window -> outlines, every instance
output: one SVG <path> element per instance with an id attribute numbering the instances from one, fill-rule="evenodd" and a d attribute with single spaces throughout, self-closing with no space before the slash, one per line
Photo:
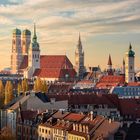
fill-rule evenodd
<path id="1" fill-rule="evenodd" d="M 42 129 L 42 133 L 44 133 L 44 129 Z"/>
<path id="2" fill-rule="evenodd" d="M 47 133 L 47 128 L 46 130 L 46 135 Z"/>

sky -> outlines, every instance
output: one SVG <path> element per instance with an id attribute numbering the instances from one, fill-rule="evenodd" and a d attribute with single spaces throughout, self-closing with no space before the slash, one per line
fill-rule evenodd
<path id="1" fill-rule="evenodd" d="M 36 23 L 38 40 L 41 50 L 41 54 L 48 54 L 46 55 L 57 54 L 62 55 L 66 54 L 74 65 L 75 56 L 74 55 L 80 32 L 84 51 L 85 53 L 85 66 L 96 66 L 100 65 L 101 69 L 106 69 L 109 54 L 111 54 L 112 59 L 113 67 L 122 67 L 122 61 L 125 56 L 125 52 L 128 50 L 130 42 L 136 54 L 135 62 L 136 64 L 136 68 L 140 69 L 140 0 L 0 0 L 0 61 L 0 69 L 10 66 L 10 61 L 12 44 L 12 31 L 14 28 L 18 28 L 22 31 L 27 28 L 33 31 L 33 26 L 34 22 Z"/>

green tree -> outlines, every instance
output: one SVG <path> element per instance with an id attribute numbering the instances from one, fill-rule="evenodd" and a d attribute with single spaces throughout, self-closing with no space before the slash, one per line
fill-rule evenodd
<path id="1" fill-rule="evenodd" d="M 23 79 L 21 83 L 21 87 L 23 92 L 24 93 L 28 91 L 28 80 L 27 79 Z"/>
<path id="2" fill-rule="evenodd" d="M 5 87 L 5 98 L 4 103 L 5 105 L 9 103 L 11 101 L 12 101 L 14 97 L 13 92 L 13 86 L 11 82 L 12 81 L 7 81 Z"/>
<path id="3" fill-rule="evenodd" d="M 4 86 L 2 80 L 0 80 L 0 109 L 4 104 Z"/>

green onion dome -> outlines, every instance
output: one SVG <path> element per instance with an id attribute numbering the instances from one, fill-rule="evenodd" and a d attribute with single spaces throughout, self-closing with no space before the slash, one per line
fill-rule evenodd
<path id="1" fill-rule="evenodd" d="M 26 35 L 31 35 L 31 31 L 27 29 L 23 30 L 23 33 L 21 34 Z"/>
<path id="2" fill-rule="evenodd" d="M 129 57 L 134 57 L 135 55 L 135 53 L 132 49 L 132 48 L 131 44 L 130 44 L 128 53 Z"/>
<path id="3" fill-rule="evenodd" d="M 21 35 L 21 33 L 20 29 L 17 29 L 17 28 L 13 30 L 13 34 L 20 35 Z"/>

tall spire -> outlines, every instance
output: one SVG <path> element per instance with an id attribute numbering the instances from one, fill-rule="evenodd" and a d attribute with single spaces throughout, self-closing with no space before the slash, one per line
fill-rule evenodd
<path id="1" fill-rule="evenodd" d="M 123 57 L 123 65 L 125 65 L 125 61 Z"/>
<path id="2" fill-rule="evenodd" d="M 132 46 L 130 42 L 129 46 L 129 50 L 132 50 Z"/>
<path id="3" fill-rule="evenodd" d="M 37 38 L 36 31 L 36 26 L 34 22 L 34 33 L 33 38 L 33 42 L 37 42 Z"/>
<path id="4" fill-rule="evenodd" d="M 82 49 L 81 36 L 79 31 L 79 38 L 77 47 L 78 51 L 81 51 L 82 53 Z"/>
<path id="5" fill-rule="evenodd" d="M 81 40 L 80 31 L 79 34 L 79 44 L 81 44 Z"/>
<path id="6" fill-rule="evenodd" d="M 109 53 L 108 65 L 111 66 L 112 66 L 112 62 L 110 54 Z"/>

